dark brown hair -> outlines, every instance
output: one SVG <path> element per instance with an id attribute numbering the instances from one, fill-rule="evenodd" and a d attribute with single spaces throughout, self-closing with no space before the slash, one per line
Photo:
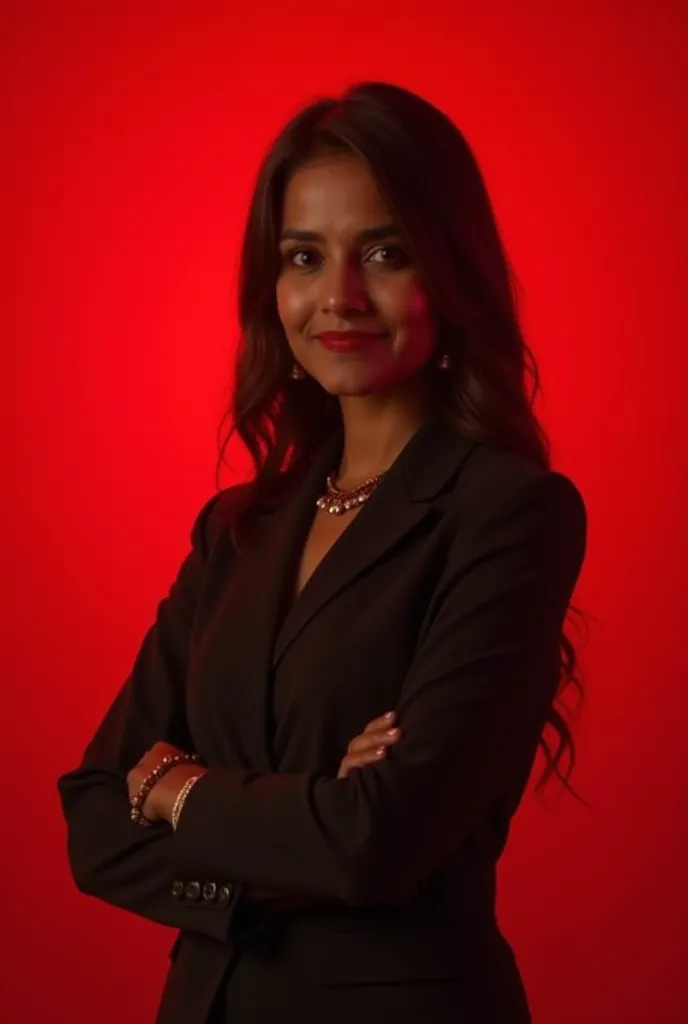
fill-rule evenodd
<path id="1" fill-rule="evenodd" d="M 288 379 L 293 361 L 277 311 L 276 284 L 280 271 L 279 239 L 285 189 L 295 169 L 323 150 L 353 153 L 368 166 L 415 264 L 434 314 L 439 348 L 450 355 L 450 370 L 437 375 L 439 411 L 465 435 L 550 467 L 549 444 L 533 408 L 540 385 L 536 362 L 523 336 L 517 315 L 515 280 L 503 246 L 482 174 L 465 138 L 449 118 L 426 100 L 395 85 L 370 81 L 351 87 L 341 99 L 322 98 L 303 109 L 282 130 L 261 166 L 250 206 L 243 243 L 238 306 L 241 333 L 232 401 L 221 424 L 219 473 L 229 441 L 235 432 L 249 451 L 257 471 L 238 525 L 244 528 L 257 508 L 278 501 L 284 482 L 303 471 L 329 432 L 342 423 L 338 401 L 310 378 L 293 387 Z M 571 684 L 582 697 L 575 647 L 563 634 L 560 647 L 560 685 L 547 722 L 556 738 L 552 745 L 544 733 L 540 742 L 546 762 L 538 788 L 555 773 L 568 788 L 576 753 L 561 694 Z"/>

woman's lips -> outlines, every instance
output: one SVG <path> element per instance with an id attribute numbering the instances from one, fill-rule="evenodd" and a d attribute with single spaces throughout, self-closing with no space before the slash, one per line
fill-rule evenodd
<path id="1" fill-rule="evenodd" d="M 315 337 L 327 350 L 336 353 L 343 353 L 359 351 L 377 342 L 387 335 L 383 332 L 323 332 Z"/>

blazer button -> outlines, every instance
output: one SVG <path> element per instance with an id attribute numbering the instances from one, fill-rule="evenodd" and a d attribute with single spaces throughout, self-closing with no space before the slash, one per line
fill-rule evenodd
<path id="1" fill-rule="evenodd" d="M 214 882 L 204 883 L 202 890 L 202 900 L 209 903 L 216 899 L 218 886 Z"/>
<path id="2" fill-rule="evenodd" d="M 180 899 L 184 892 L 184 883 L 179 880 L 175 880 L 172 885 L 171 891 L 173 896 Z"/>
<path id="3" fill-rule="evenodd" d="M 232 885 L 224 885 L 219 888 L 217 899 L 217 906 L 221 908 L 227 907 L 230 901 L 232 894 Z"/>
<path id="4" fill-rule="evenodd" d="M 197 900 L 201 893 L 201 887 L 200 883 L 196 881 L 189 882 L 185 889 L 185 894 L 187 899 L 193 901 Z"/>

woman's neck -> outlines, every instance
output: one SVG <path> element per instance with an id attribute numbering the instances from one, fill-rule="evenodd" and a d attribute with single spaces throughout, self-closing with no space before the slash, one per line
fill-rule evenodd
<path id="1" fill-rule="evenodd" d="M 429 418 L 431 411 L 430 401 L 420 395 L 412 401 L 384 401 L 373 396 L 340 399 L 344 429 L 344 441 L 342 458 L 337 483 L 343 489 L 354 488 L 369 478 L 386 471 L 392 464 L 410 440 Z"/>

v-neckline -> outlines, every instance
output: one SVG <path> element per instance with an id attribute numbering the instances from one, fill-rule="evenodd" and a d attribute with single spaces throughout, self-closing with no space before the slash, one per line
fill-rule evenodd
<path id="1" fill-rule="evenodd" d="M 265 561 L 273 560 L 272 571 L 278 576 L 273 593 L 272 616 L 279 610 L 277 621 L 273 618 L 271 644 L 275 668 L 290 646 L 319 610 L 424 518 L 432 499 L 447 476 L 460 462 L 474 442 L 441 425 L 437 428 L 429 424 L 412 438 L 361 511 L 330 547 L 297 595 L 295 591 L 299 560 L 315 518 L 315 504 L 321 493 L 326 474 L 334 464 L 343 438 L 332 439 L 316 457 L 284 507 L 277 513 L 276 534 L 264 553 Z"/>
<path id="2" fill-rule="evenodd" d="M 364 516 L 367 508 L 374 505 L 378 492 L 377 488 L 325 553 L 298 593 L 294 592 L 304 549 L 314 525 L 318 510 L 314 505 L 324 489 L 326 474 L 332 471 L 332 466 L 341 458 L 343 447 L 343 435 L 340 429 L 330 440 L 316 457 L 305 477 L 296 487 L 291 499 L 296 503 L 296 515 L 302 506 L 304 510 L 295 546 L 295 551 L 286 563 L 286 578 L 283 582 L 279 617 L 275 633 L 277 637 L 314 587 L 336 557 L 339 549 L 357 520 Z M 403 463 L 403 457 L 407 449 L 412 448 L 418 434 L 409 440 L 381 482 L 382 491 L 387 479 L 395 477 L 395 470 L 398 462 Z M 310 515 L 305 515 L 306 501 L 312 501 Z M 303 487 L 309 492 L 305 497 Z"/>
<path id="3" fill-rule="evenodd" d="M 296 589 L 300 575 L 302 560 L 319 516 L 319 510 L 317 510 L 307 529 L 298 549 L 292 571 L 289 591 L 291 599 L 287 615 L 292 610 L 296 603 L 311 585 L 311 581 L 315 578 L 327 561 L 334 556 L 335 548 L 342 543 L 343 537 L 353 527 L 353 522 L 362 515 L 365 507 L 361 507 L 354 512 L 350 519 L 337 534 L 319 559 L 298 591 Z"/>

